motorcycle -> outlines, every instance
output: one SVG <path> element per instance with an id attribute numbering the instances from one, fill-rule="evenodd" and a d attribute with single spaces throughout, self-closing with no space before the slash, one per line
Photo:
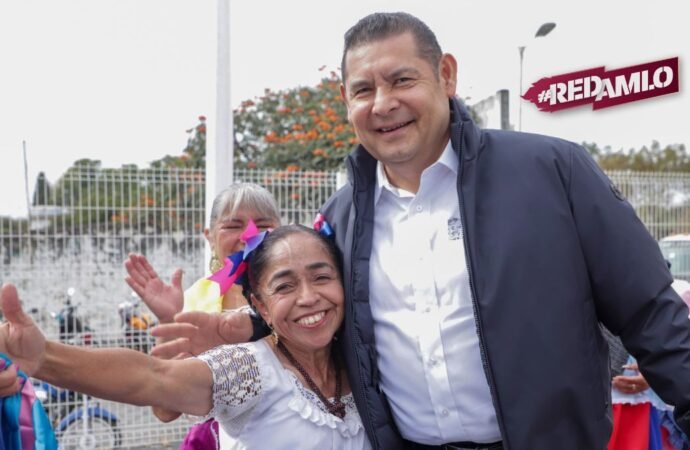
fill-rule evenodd
<path id="1" fill-rule="evenodd" d="M 33 383 L 36 396 L 43 404 L 58 441 L 60 450 L 76 449 L 115 448 L 121 445 L 122 437 L 117 416 L 101 406 L 87 395 L 64 389 L 60 389 L 46 382 L 34 379 Z"/>
<path id="2" fill-rule="evenodd" d="M 79 304 L 73 304 L 73 299 L 75 292 L 75 288 L 71 287 L 67 289 L 67 295 L 63 302 L 63 308 L 58 312 L 50 315 L 58 321 L 59 341 L 80 345 L 91 345 L 93 336 L 93 330 L 85 324 L 85 320 L 76 313 Z"/>
<path id="3" fill-rule="evenodd" d="M 155 339 L 149 334 L 149 329 L 158 323 L 150 314 L 144 312 L 139 297 L 134 293 L 132 293 L 132 300 L 124 301 L 118 305 L 118 311 L 121 322 L 121 327 L 124 333 L 126 347 L 148 353 L 155 343 Z"/>

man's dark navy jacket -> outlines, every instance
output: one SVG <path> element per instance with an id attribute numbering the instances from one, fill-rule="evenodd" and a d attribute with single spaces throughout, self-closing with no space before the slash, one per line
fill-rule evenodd
<path id="1" fill-rule="evenodd" d="M 459 157 L 458 195 L 477 326 L 483 361 L 506 450 L 582 450 L 605 449 L 611 431 L 610 378 L 607 345 L 600 331 L 599 321 L 616 334 L 635 357 L 651 386 L 666 402 L 675 405 L 677 422 L 690 433 L 690 325 L 687 308 L 671 287 L 672 278 L 657 245 L 631 207 L 582 147 L 559 139 L 524 133 L 478 129 L 457 100 L 450 100 L 451 142 Z M 360 146 L 348 158 L 350 182 L 325 203 L 321 211 L 333 228 L 344 263 L 346 312 L 341 341 L 356 402 L 374 449 L 400 449 L 402 445 L 379 382 L 373 321 L 369 304 L 369 261 L 372 245 L 376 161 Z"/>

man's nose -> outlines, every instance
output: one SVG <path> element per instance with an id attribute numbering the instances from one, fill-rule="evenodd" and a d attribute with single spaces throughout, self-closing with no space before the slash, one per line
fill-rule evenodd
<path id="1" fill-rule="evenodd" d="M 398 107 L 399 103 L 395 94 L 392 90 L 384 87 L 376 88 L 376 93 L 374 99 L 373 112 L 378 115 L 385 115 Z"/>

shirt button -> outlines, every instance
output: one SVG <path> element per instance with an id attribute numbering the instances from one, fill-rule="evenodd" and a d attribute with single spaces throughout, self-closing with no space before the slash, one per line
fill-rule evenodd
<path id="1" fill-rule="evenodd" d="M 425 305 L 424 312 L 429 313 L 431 311 L 431 307 L 427 305 L 426 307 Z"/>
<path id="2" fill-rule="evenodd" d="M 444 417 L 448 416 L 449 412 L 447 409 L 442 409 L 440 413 L 442 414 L 440 415 Z"/>
<path id="3" fill-rule="evenodd" d="M 433 367 L 437 365 L 438 361 L 438 360 L 432 357 L 430 357 L 428 362 L 429 366 Z"/>
<path id="4" fill-rule="evenodd" d="M 417 205 L 415 209 L 416 209 L 417 212 L 421 212 L 423 210 L 423 206 L 421 205 Z"/>

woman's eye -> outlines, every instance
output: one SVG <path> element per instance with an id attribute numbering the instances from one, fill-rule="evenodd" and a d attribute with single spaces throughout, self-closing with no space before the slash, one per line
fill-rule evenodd
<path id="1" fill-rule="evenodd" d="M 274 290 L 277 293 L 285 293 L 290 291 L 293 285 L 285 283 L 287 284 L 281 284 L 277 286 Z"/>

